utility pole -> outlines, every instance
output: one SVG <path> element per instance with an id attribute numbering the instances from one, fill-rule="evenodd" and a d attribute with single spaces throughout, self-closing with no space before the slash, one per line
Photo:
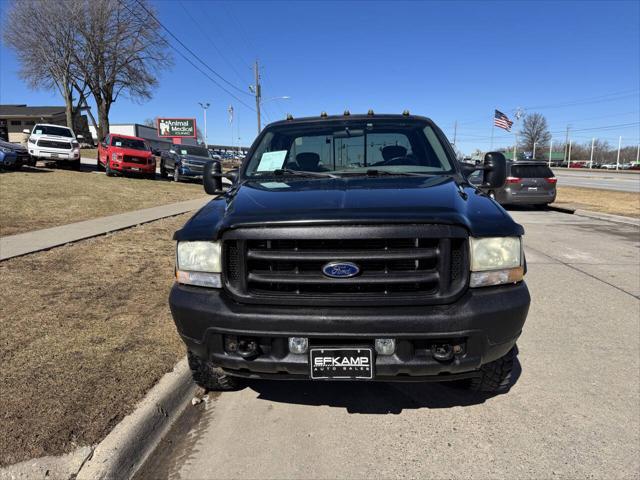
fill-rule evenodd
<path id="1" fill-rule="evenodd" d="M 259 134 L 261 130 L 261 92 L 260 77 L 258 60 L 256 59 L 254 65 L 255 85 L 249 87 L 253 94 L 254 92 L 256 102 L 257 122 L 257 129 Z"/>
<path id="2" fill-rule="evenodd" d="M 514 162 L 517 161 L 517 134 L 515 134 L 514 137 L 515 138 L 513 152 L 513 160 Z"/>
<path id="3" fill-rule="evenodd" d="M 534 142 L 533 145 L 532 160 L 535 160 L 536 146 L 537 142 Z"/>
<path id="4" fill-rule="evenodd" d="M 568 168 L 572 168 L 570 167 L 571 159 L 571 154 L 572 140 L 569 140 L 568 155 L 568 164 L 567 162 Z"/>
<path id="5" fill-rule="evenodd" d="M 590 158 L 590 164 L 589 168 L 592 169 L 593 160 L 594 148 L 595 141 L 595 137 L 593 138 L 592 139 L 591 151 Z"/>
<path id="6" fill-rule="evenodd" d="M 206 112 L 210 105 L 210 103 L 206 102 L 198 102 L 201 107 L 203 108 L 204 116 L 204 138 L 205 148 L 208 148 L 207 129 L 207 117 Z"/>
<path id="7" fill-rule="evenodd" d="M 550 140 L 549 154 L 548 165 L 550 168 L 551 166 L 552 150 L 553 144 L 553 140 Z"/>
<path id="8" fill-rule="evenodd" d="M 564 148 L 563 163 L 567 161 L 567 168 L 570 168 L 568 163 L 567 160 L 568 149 L 569 139 L 569 131 L 570 127 L 571 126 L 567 125 L 566 130 L 565 144 Z"/>
<path id="9" fill-rule="evenodd" d="M 619 169 L 620 152 L 621 148 L 621 141 L 622 137 L 620 135 L 619 140 L 619 142 L 617 154 L 616 169 L 617 172 Z"/>
<path id="10" fill-rule="evenodd" d="M 640 163 L 640 143 L 638 144 L 636 160 L 636 164 Z"/>
<path id="11" fill-rule="evenodd" d="M 454 135 L 453 142 L 454 146 L 456 144 L 457 130 L 457 119 L 454 124 Z"/>

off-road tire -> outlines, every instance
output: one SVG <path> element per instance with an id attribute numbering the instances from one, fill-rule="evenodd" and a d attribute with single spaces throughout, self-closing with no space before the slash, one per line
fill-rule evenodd
<path id="1" fill-rule="evenodd" d="M 79 159 L 77 160 L 76 160 L 69 162 L 69 165 L 72 170 L 80 171 L 81 169 L 81 160 Z"/>
<path id="2" fill-rule="evenodd" d="M 182 178 L 179 172 L 179 170 L 177 166 L 174 166 L 173 177 L 173 181 L 177 183 L 181 182 Z"/>
<path id="3" fill-rule="evenodd" d="M 480 369 L 480 376 L 470 379 L 466 386 L 469 390 L 477 392 L 494 393 L 507 392 L 511 385 L 513 367 L 518 353 L 517 346 L 514 346 L 506 355 L 492 362 L 483 365 Z"/>
<path id="4" fill-rule="evenodd" d="M 241 387 L 241 379 L 225 374 L 221 368 L 214 366 L 210 363 L 202 360 L 188 350 L 188 362 L 191 369 L 194 382 L 201 387 L 208 391 L 229 391 L 236 390 Z"/>
<path id="5" fill-rule="evenodd" d="M 96 158 L 97 162 L 96 171 L 103 171 L 104 169 L 100 162 L 99 157 L 99 156 Z"/>

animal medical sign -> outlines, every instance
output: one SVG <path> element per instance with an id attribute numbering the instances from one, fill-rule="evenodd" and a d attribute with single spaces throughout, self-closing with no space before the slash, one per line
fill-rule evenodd
<path id="1" fill-rule="evenodd" d="M 195 118 L 158 118 L 157 122 L 158 136 L 161 137 L 173 137 L 196 138 L 196 122 Z"/>

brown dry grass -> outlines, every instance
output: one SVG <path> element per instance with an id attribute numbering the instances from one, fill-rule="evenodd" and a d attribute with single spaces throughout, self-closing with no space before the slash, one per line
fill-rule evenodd
<path id="1" fill-rule="evenodd" d="M 166 181 L 124 177 L 111 177 L 88 170 L 77 172 L 66 170 L 38 168 L 25 168 L 17 172 L 4 172 L 0 174 L 0 237 L 119 213 L 197 198 L 204 195 L 201 185 L 193 183 L 175 183 Z"/>
<path id="2" fill-rule="evenodd" d="M 560 186 L 557 190 L 557 198 L 554 205 L 563 206 L 612 214 L 636 217 L 640 217 L 640 195 L 636 193 L 574 187 L 568 187 Z"/>
<path id="3" fill-rule="evenodd" d="M 0 294 L 0 363 L 2 367 L 0 429 L 0 465 L 6 465 L 30 458 L 67 452 L 79 445 L 91 445 L 101 440 L 134 406 L 164 373 L 170 370 L 185 351 L 172 322 L 167 299 L 173 280 L 174 244 L 170 237 L 189 217 L 185 214 L 105 236 L 0 263 L 0 276 L 3 285 Z"/>

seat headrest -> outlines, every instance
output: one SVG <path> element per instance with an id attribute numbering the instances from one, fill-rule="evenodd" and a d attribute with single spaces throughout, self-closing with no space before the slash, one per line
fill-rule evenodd
<path id="1" fill-rule="evenodd" d="M 312 171 L 318 168 L 318 165 L 320 161 L 320 157 L 319 154 L 312 152 L 304 152 L 296 155 L 296 161 L 299 166 L 301 170 Z"/>
<path id="2" fill-rule="evenodd" d="M 407 153 L 407 149 L 405 147 L 397 145 L 390 145 L 382 148 L 381 152 L 384 160 L 387 161 L 394 158 L 401 157 L 405 157 Z"/>

